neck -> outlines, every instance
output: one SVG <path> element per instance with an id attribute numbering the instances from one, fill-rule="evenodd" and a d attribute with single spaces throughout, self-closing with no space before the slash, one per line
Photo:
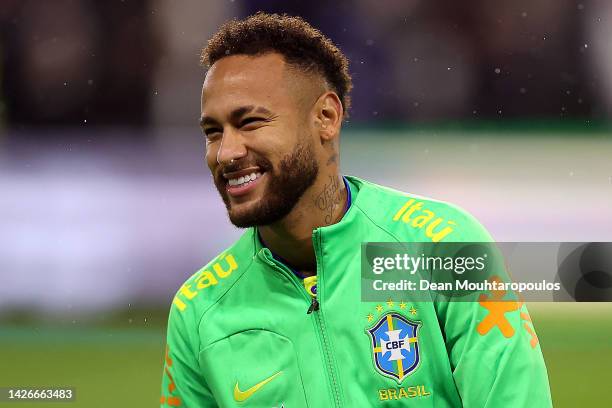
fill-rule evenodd
<path id="1" fill-rule="evenodd" d="M 305 275 L 316 275 L 316 260 L 312 240 L 312 233 L 315 228 L 334 224 L 342 218 L 347 201 L 347 192 L 340 173 L 326 175 L 317 179 L 313 185 L 307 190 L 290 213 L 283 219 L 273 224 L 259 227 L 261 237 L 265 244 L 271 251 L 284 259 L 294 268 Z"/>

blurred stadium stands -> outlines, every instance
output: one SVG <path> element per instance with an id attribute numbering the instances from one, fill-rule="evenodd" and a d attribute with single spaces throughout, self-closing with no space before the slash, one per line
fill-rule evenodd
<path id="1" fill-rule="evenodd" d="M 263 10 L 302 15 L 327 34 L 349 55 L 355 86 L 352 122 L 363 123 L 394 121 L 425 122 L 448 120 L 574 118 L 603 121 L 611 110 L 612 80 L 609 75 L 612 57 L 608 39 L 612 6 L 604 0 L 577 1 L 573 0 L 504 1 L 466 0 L 459 3 L 387 0 L 382 8 L 373 0 L 325 2 L 285 2 L 277 0 L 241 0 L 220 2 L 184 1 L 179 8 L 170 0 L 73 1 L 5 0 L 0 5 L 0 35 L 2 115 L 5 128 L 37 126 L 123 126 L 192 125 L 198 113 L 199 85 L 204 72 L 197 66 L 198 52 L 210 34 L 226 19 Z"/>

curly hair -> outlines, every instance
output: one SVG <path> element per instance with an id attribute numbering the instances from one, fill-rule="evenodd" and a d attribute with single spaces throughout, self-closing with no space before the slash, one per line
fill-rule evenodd
<path id="1" fill-rule="evenodd" d="M 276 52 L 282 55 L 287 63 L 307 73 L 315 73 L 322 76 L 326 82 L 338 96 L 343 106 L 346 118 L 350 107 L 350 93 L 352 86 L 351 76 L 348 71 L 348 59 L 332 41 L 300 17 L 259 12 L 242 20 L 231 20 L 223 25 L 202 50 L 200 61 L 204 67 L 209 68 L 216 62 L 224 57 L 234 55 L 258 55 L 270 52 Z"/>

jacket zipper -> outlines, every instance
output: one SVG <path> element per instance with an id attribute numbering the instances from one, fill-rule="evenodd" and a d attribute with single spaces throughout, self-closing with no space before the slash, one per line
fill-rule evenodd
<path id="1" fill-rule="evenodd" d="M 312 301 L 307 311 L 307 314 L 311 314 L 314 311 L 318 311 L 319 309 L 319 303 L 316 297 L 317 296 L 313 297 L 312 296 Z"/>
<path id="2" fill-rule="evenodd" d="M 322 314 L 320 313 L 314 313 L 321 335 L 328 374 L 332 384 L 332 391 L 334 395 L 335 406 L 339 408 L 341 405 L 340 393 L 336 373 L 335 366 L 332 358 L 330 345 Z M 322 268 L 320 262 L 322 255 L 320 252 L 320 232 L 316 229 L 312 235 L 316 261 L 317 276 L 321 276 L 320 272 Z M 315 312 L 320 310 L 320 305 L 316 297 L 318 296 L 314 296 L 312 305 Z M 317 295 L 319 292 L 318 288 L 322 287 L 317 280 Z"/>
<path id="3" fill-rule="evenodd" d="M 339 387 L 336 377 L 328 339 L 323 319 L 320 313 L 312 313 L 320 310 L 320 304 L 316 297 L 311 297 L 303 286 L 297 279 L 292 271 L 282 264 L 273 259 L 271 256 L 264 256 L 268 264 L 279 270 L 284 275 L 297 287 L 299 291 L 311 303 L 306 313 L 313 315 L 315 324 L 323 346 L 324 362 L 327 369 L 328 378 L 331 382 L 331 386 L 334 399 L 334 406 L 337 408 L 341 407 Z M 313 234 L 313 240 L 315 251 L 317 266 L 317 274 L 318 276 L 320 267 L 319 263 L 318 244 L 315 239 L 316 230 Z"/>

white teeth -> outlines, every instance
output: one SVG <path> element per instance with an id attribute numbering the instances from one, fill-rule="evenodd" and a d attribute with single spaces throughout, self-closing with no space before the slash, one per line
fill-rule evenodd
<path id="1" fill-rule="evenodd" d="M 229 179 L 227 183 L 231 186 L 239 186 L 253 181 L 257 178 L 261 176 L 261 173 L 257 172 L 257 173 L 253 172 L 251 174 L 237 178 Z"/>

